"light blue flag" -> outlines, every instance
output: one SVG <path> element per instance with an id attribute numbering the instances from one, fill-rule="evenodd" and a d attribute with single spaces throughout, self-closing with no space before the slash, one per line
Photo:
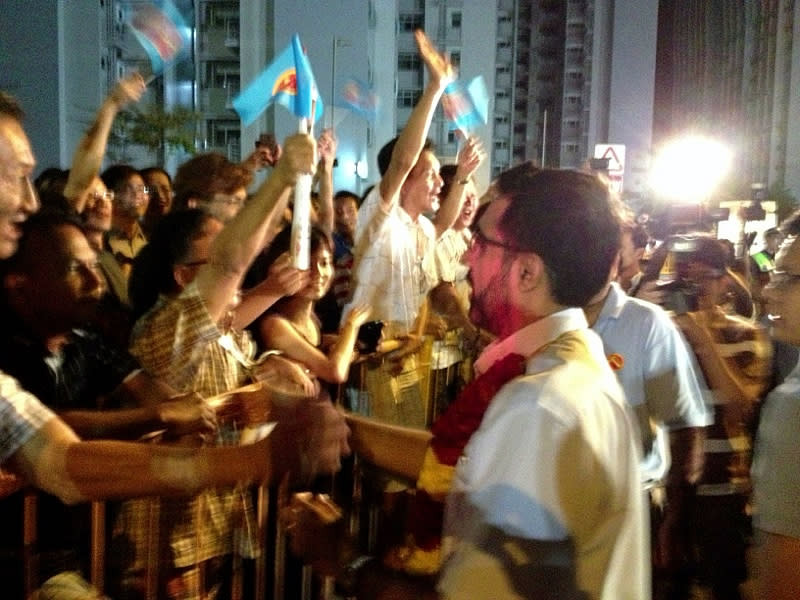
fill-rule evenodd
<path id="1" fill-rule="evenodd" d="M 378 97 L 368 84 L 355 77 L 350 77 L 343 86 L 340 95 L 340 102 L 336 104 L 349 109 L 356 114 L 370 122 L 375 122 L 378 116 L 380 108 L 380 101 Z"/>
<path id="2" fill-rule="evenodd" d="M 246 126 L 254 122 L 273 101 L 280 103 L 300 118 L 310 118 L 312 101 L 316 98 L 315 121 L 321 117 L 324 111 L 322 101 L 318 94 L 313 74 L 309 63 L 300 43 L 299 36 L 295 33 L 290 44 L 274 58 L 272 63 L 233 99 L 232 103 L 242 122 Z"/>
<path id="3" fill-rule="evenodd" d="M 482 76 L 478 76 L 469 82 L 465 88 L 459 81 L 452 82 L 446 87 L 442 100 L 442 107 L 446 118 L 450 121 L 450 130 L 462 130 L 467 134 L 482 124 L 486 124 L 488 120 L 488 95 L 485 83 Z"/>
<path id="4" fill-rule="evenodd" d="M 180 12 L 170 0 L 155 0 L 145 3 L 127 4 L 125 10 L 125 20 L 144 49 L 150 59 L 153 75 L 161 73 L 166 66 L 188 55 L 191 41 L 190 30 Z"/>

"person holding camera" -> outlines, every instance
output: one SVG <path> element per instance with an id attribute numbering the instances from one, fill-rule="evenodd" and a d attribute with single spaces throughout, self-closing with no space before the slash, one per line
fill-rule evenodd
<path id="1" fill-rule="evenodd" d="M 750 467 L 754 427 L 759 403 L 769 384 L 771 369 L 771 346 L 765 330 L 751 320 L 726 312 L 722 307 L 726 300 L 730 274 L 727 251 L 720 241 L 704 234 L 687 237 L 688 248 L 680 256 L 679 271 L 683 290 L 692 290 L 691 301 L 686 303 L 689 310 L 673 317 L 689 343 L 698 361 L 707 386 L 706 401 L 714 410 L 714 422 L 706 430 L 704 470 L 698 481 L 689 516 L 687 531 L 698 562 L 693 566 L 698 583 L 709 587 L 715 600 L 740 598 L 739 586 L 747 577 L 745 555 L 750 539 Z"/>

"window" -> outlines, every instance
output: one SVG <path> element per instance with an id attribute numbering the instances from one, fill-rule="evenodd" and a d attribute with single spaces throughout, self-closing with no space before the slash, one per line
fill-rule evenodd
<path id="1" fill-rule="evenodd" d="M 498 139 L 500 140 L 495 140 L 494 144 L 494 148 L 497 150 L 504 150 L 508 148 L 508 140 L 506 139 Z"/>
<path id="2" fill-rule="evenodd" d="M 459 11 L 453 11 L 450 16 L 450 24 L 451 28 L 460 29 L 462 25 L 462 13 Z"/>
<path id="3" fill-rule="evenodd" d="M 424 18 L 422 14 L 414 13 L 403 13 L 399 15 L 399 30 L 405 32 L 411 32 L 417 29 L 420 29 L 424 27 Z"/>
<path id="4" fill-rule="evenodd" d="M 410 108 L 415 106 L 421 95 L 420 90 L 409 90 L 399 90 L 398 92 L 396 106 L 399 108 Z"/>
<path id="5" fill-rule="evenodd" d="M 403 70 L 407 71 L 412 70 L 416 71 L 421 69 L 422 65 L 421 60 L 418 54 L 402 52 L 398 54 L 398 70 Z"/>
<path id="6" fill-rule="evenodd" d="M 450 60 L 453 67 L 457 69 L 460 69 L 461 54 L 460 50 L 450 51 Z"/>
<path id="7" fill-rule="evenodd" d="M 458 140 L 457 133 L 455 130 L 450 130 L 447 134 L 447 143 L 450 144 L 456 144 Z"/>

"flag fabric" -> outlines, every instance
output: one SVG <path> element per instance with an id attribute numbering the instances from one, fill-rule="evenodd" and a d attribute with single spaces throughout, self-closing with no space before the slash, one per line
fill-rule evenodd
<path id="1" fill-rule="evenodd" d="M 161 73 L 166 66 L 188 55 L 191 42 L 190 29 L 182 15 L 171 0 L 154 0 L 146 3 L 128 4 L 125 13 L 125 20 L 144 49 L 149 57 L 154 75 Z"/>
<path id="2" fill-rule="evenodd" d="M 322 102 L 319 96 L 312 70 L 300 42 L 299 36 L 295 33 L 290 44 L 273 59 L 272 63 L 232 100 L 233 106 L 245 126 L 253 123 L 274 100 L 292 111 L 299 118 L 311 118 L 312 104 L 316 101 L 316 108 L 313 121 L 319 119 L 324 111 Z"/>
<path id="3" fill-rule="evenodd" d="M 377 118 L 380 106 L 380 102 L 378 97 L 368 84 L 354 77 L 350 77 L 345 83 L 342 88 L 340 96 L 340 105 L 349 109 L 359 116 L 373 123 Z"/>
<path id="4" fill-rule="evenodd" d="M 445 116 L 451 123 L 450 130 L 462 130 L 467 134 L 480 125 L 488 123 L 488 95 L 485 83 L 482 77 L 478 76 L 469 82 L 465 88 L 459 81 L 452 82 L 446 87 L 442 100 L 442 105 Z"/>

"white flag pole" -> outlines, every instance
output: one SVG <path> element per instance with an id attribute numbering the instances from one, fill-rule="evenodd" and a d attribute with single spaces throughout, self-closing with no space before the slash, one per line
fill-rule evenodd
<path id="1" fill-rule="evenodd" d="M 301 270 L 308 270 L 310 266 L 310 223 L 312 174 L 303 174 L 297 180 L 294 191 L 294 200 L 291 239 L 291 248 L 294 267 Z M 312 91 L 311 114 L 310 118 L 300 118 L 299 123 L 299 132 L 308 134 L 313 136 L 313 125 L 316 107 L 316 87 Z M 314 163 L 316 167 L 316 156 Z"/>

